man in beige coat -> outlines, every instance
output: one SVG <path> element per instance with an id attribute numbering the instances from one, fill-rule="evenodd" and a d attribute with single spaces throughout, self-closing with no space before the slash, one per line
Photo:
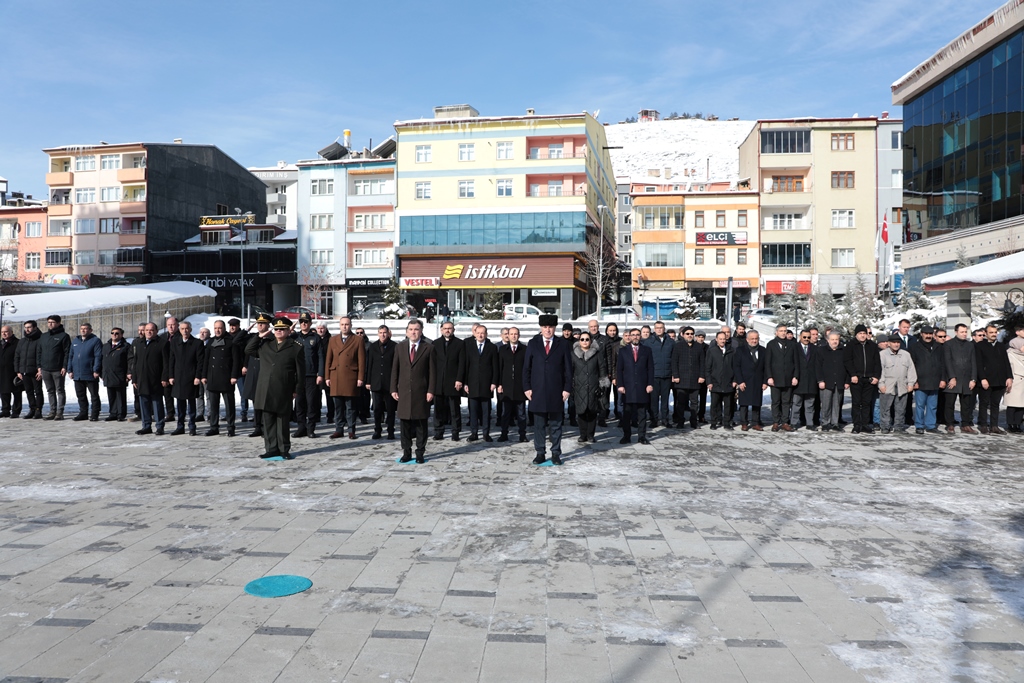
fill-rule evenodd
<path id="1" fill-rule="evenodd" d="M 366 364 L 366 356 L 363 337 L 352 333 L 351 328 L 351 319 L 347 316 L 341 316 L 339 320 L 340 333 L 330 338 L 327 350 L 325 367 L 327 375 L 326 380 L 335 407 L 336 430 L 329 438 L 334 439 L 344 437 L 346 424 L 349 439 L 356 439 L 355 430 L 357 414 L 357 401 L 364 383 Z"/>
<path id="2" fill-rule="evenodd" d="M 892 409 L 895 411 L 895 430 L 901 432 L 906 431 L 905 414 L 908 393 L 913 391 L 918 379 L 916 369 L 909 352 L 900 348 L 900 335 L 893 334 L 888 339 L 888 348 L 880 350 L 881 374 L 878 384 L 880 395 L 880 424 L 882 433 L 890 433 L 894 431 Z"/>

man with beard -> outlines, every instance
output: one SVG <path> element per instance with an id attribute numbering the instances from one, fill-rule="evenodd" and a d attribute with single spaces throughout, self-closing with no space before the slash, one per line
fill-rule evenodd
<path id="1" fill-rule="evenodd" d="M 509 344 L 499 349 L 499 383 L 497 387 L 498 401 L 506 403 L 500 423 L 501 433 L 497 442 L 507 442 L 510 424 L 514 418 L 518 428 L 520 444 L 527 441 L 526 430 L 527 425 L 526 400 L 522 380 L 526 349 L 525 345 L 520 344 L 520 330 L 513 326 L 509 331 Z"/>
<path id="2" fill-rule="evenodd" d="M 615 374 L 615 366 L 622 340 L 619 336 L 617 324 L 609 323 L 606 327 L 604 336 L 600 338 L 601 349 L 605 354 L 606 367 L 609 373 L 610 386 L 605 390 L 605 413 L 599 422 L 599 426 L 606 426 L 608 416 L 617 420 L 620 416 L 620 395 L 614 388 Z"/>
<path id="3" fill-rule="evenodd" d="M 356 439 L 357 403 L 366 373 L 366 358 L 363 337 L 351 332 L 351 318 L 346 315 L 339 318 L 339 334 L 332 337 L 327 350 L 326 364 L 327 380 L 335 404 L 336 428 L 330 439 L 343 438 L 347 426 L 348 439 Z"/>
<path id="4" fill-rule="evenodd" d="M 91 323 L 82 323 L 80 327 L 80 336 L 72 339 L 68 361 L 68 375 L 73 381 L 79 405 L 79 411 L 73 421 L 98 421 L 101 408 L 99 393 L 99 381 L 102 358 L 102 343 L 92 331 Z"/>
<path id="5" fill-rule="evenodd" d="M 38 343 L 39 368 L 49 404 L 50 412 L 44 419 L 49 420 L 63 420 L 66 399 L 65 388 L 65 378 L 67 371 L 67 362 L 71 344 L 71 337 L 65 332 L 59 315 L 50 315 L 47 320 L 48 331 L 42 335 Z"/>
<path id="6" fill-rule="evenodd" d="M 23 419 L 43 419 L 43 393 L 39 360 L 39 344 L 42 335 L 35 320 L 28 320 L 23 325 L 23 337 L 19 342 L 15 351 L 14 365 L 17 376 L 24 384 L 29 411 Z"/>
<path id="7" fill-rule="evenodd" d="M 454 336 L 454 323 L 447 321 L 442 324 L 440 338 L 433 343 L 435 357 L 437 378 L 434 412 L 434 440 L 443 440 L 445 425 L 451 425 L 452 441 L 459 441 L 462 424 L 461 409 L 461 398 L 466 372 L 465 343 Z"/>
<path id="8" fill-rule="evenodd" d="M 621 425 L 624 432 L 619 444 L 627 444 L 631 441 L 633 418 L 637 420 L 638 444 L 650 444 L 646 437 L 647 421 L 647 409 L 649 397 L 654 388 L 654 365 L 651 349 L 641 344 L 641 331 L 635 328 L 629 331 L 629 345 L 620 349 L 617 361 L 617 391 L 622 394 L 625 402 L 625 408 Z"/>
<path id="9" fill-rule="evenodd" d="M 853 433 L 872 433 L 872 407 L 877 386 L 881 373 L 880 348 L 868 338 L 868 328 L 862 324 L 855 327 L 855 339 L 844 349 L 844 362 L 850 381 L 851 405 L 851 414 L 853 425 Z"/>
<path id="10" fill-rule="evenodd" d="M 973 342 L 968 339 L 968 326 L 962 323 L 955 326 L 955 337 L 945 343 L 943 349 L 943 378 L 947 384 L 944 390 L 946 397 L 945 412 L 947 433 L 954 434 L 956 398 L 960 399 L 961 433 L 976 433 L 973 427 L 974 389 L 976 385 L 977 369 L 976 351 Z"/>
<path id="11" fill-rule="evenodd" d="M 191 324 L 187 321 L 182 321 L 178 326 L 180 334 L 169 341 L 169 380 L 176 403 L 177 425 L 171 436 L 184 435 L 186 415 L 188 419 L 188 435 L 196 436 L 196 398 L 203 392 L 202 379 L 205 356 L 205 348 L 202 342 L 191 335 Z"/>
<path id="12" fill-rule="evenodd" d="M 689 422 L 691 429 L 698 429 L 698 407 L 700 387 L 705 384 L 706 353 L 704 347 L 695 342 L 695 329 L 689 326 L 682 329 L 681 338 L 674 344 L 671 362 L 672 381 L 675 386 L 676 426 L 682 428 L 685 422 L 685 411 L 689 409 Z"/>
<path id="13" fill-rule="evenodd" d="M 222 397 L 225 402 L 225 412 L 227 424 L 227 436 L 231 437 L 235 436 L 235 390 L 242 367 L 242 349 L 235 345 L 232 338 L 226 332 L 224 322 L 218 319 L 214 324 L 214 334 L 206 348 L 202 381 L 209 393 L 210 403 L 210 411 L 209 428 L 205 434 L 207 437 L 219 435 L 220 402 Z"/>
<path id="14" fill-rule="evenodd" d="M 325 369 L 326 349 L 323 345 L 321 336 L 311 329 L 312 319 L 309 313 L 302 313 L 299 317 L 299 330 L 291 336 L 303 346 L 305 367 L 304 384 L 304 392 L 296 397 L 295 408 L 296 430 L 291 436 L 295 438 L 305 437 L 316 438 L 315 429 L 320 413 L 321 386 L 325 380 Z"/>
<path id="15" fill-rule="evenodd" d="M 759 334 L 755 329 L 745 333 L 744 347 L 735 352 L 733 362 L 733 377 L 737 390 L 741 431 L 747 431 L 752 428 L 756 431 L 762 431 L 761 410 L 763 399 L 763 392 L 767 387 L 766 355 L 765 350 L 759 343 Z"/>
<path id="16" fill-rule="evenodd" d="M 771 388 L 772 431 L 777 432 L 781 430 L 788 432 L 792 431 L 791 418 L 793 390 L 799 383 L 797 351 L 795 341 L 789 337 L 786 325 L 782 324 L 776 327 L 776 337 L 766 344 L 766 368 L 768 379 L 768 384 Z"/>
<path id="17" fill-rule="evenodd" d="M 127 417 L 127 386 L 128 362 L 130 354 L 130 347 L 124 339 L 123 329 L 115 327 L 110 331 L 110 340 L 104 344 L 102 352 L 101 377 L 107 392 L 109 410 L 109 414 L 105 421 L 125 421 Z"/>
<path id="18" fill-rule="evenodd" d="M 821 415 L 821 431 L 842 431 L 840 424 L 844 391 L 849 385 L 849 378 L 846 371 L 844 351 L 840 343 L 839 332 L 829 331 L 825 347 L 818 346 L 816 350 L 816 376 L 820 393 Z"/>
<path id="19" fill-rule="evenodd" d="M 490 443 L 492 439 L 489 433 L 491 422 L 491 398 L 498 382 L 498 353 L 496 347 L 487 338 L 487 328 L 483 325 L 476 325 L 473 332 L 474 340 L 467 350 L 466 379 L 463 389 L 469 400 L 470 424 L 470 435 L 466 441 L 473 442 L 479 438 L 479 431 L 482 430 L 484 441 Z"/>
<path id="20" fill-rule="evenodd" d="M 146 435 L 155 433 L 152 427 L 155 419 L 156 426 L 155 435 L 164 435 L 165 416 L 163 390 L 168 384 L 168 375 L 166 342 L 158 336 L 158 330 L 155 323 L 147 323 L 144 328 L 142 337 L 134 340 L 129 361 L 129 371 L 128 378 L 136 388 L 139 394 L 142 413 L 142 428 L 136 431 L 136 435 Z"/>
<path id="21" fill-rule="evenodd" d="M 371 439 L 381 440 L 383 427 L 386 423 L 388 440 L 394 440 L 397 403 L 390 394 L 391 374 L 397 344 L 392 340 L 390 328 L 384 324 L 378 327 L 378 340 L 370 345 L 367 355 L 367 377 L 366 384 L 372 392 L 374 429 Z"/>

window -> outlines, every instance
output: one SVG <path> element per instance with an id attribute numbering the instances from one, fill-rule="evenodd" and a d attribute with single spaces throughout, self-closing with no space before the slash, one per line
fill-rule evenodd
<path id="1" fill-rule="evenodd" d="M 356 214 L 354 217 L 354 228 L 356 231 L 379 230 L 388 230 L 390 227 L 386 219 L 388 214 L 380 213 L 374 213 L 372 214 Z"/>
<path id="2" fill-rule="evenodd" d="M 811 130 L 773 130 L 767 131 L 761 130 L 761 154 L 811 153 Z"/>
<path id="3" fill-rule="evenodd" d="M 100 234 L 112 234 L 120 232 L 120 218 L 104 218 L 99 221 Z"/>
<path id="4" fill-rule="evenodd" d="M 622 241 L 624 245 L 628 245 L 631 244 L 631 236 L 630 234 L 626 234 L 622 236 Z"/>
<path id="5" fill-rule="evenodd" d="M 72 253 L 70 249 L 47 249 L 45 253 L 45 265 L 48 267 L 59 267 L 70 266 L 72 261 Z"/>
<path id="6" fill-rule="evenodd" d="M 228 209 L 227 205 L 221 204 L 219 202 L 216 206 L 216 215 L 228 215 Z"/>
<path id="7" fill-rule="evenodd" d="M 704 211 L 695 211 L 695 228 L 702 228 L 705 226 L 704 219 Z"/>
<path id="8" fill-rule="evenodd" d="M 459 198 L 475 198 L 475 181 L 471 180 L 460 180 L 458 183 L 458 194 Z"/>
<path id="9" fill-rule="evenodd" d="M 563 185 L 562 181 L 556 180 L 550 180 L 547 184 L 547 196 L 551 197 L 562 196 L 563 194 Z"/>
<path id="10" fill-rule="evenodd" d="M 311 265 L 334 265 L 334 252 L 330 249 L 311 250 Z"/>
<path id="11" fill-rule="evenodd" d="M 31 253 L 26 253 L 25 258 L 25 269 L 29 271 L 39 271 L 41 268 L 41 254 L 38 252 L 33 252 Z"/>
<path id="12" fill-rule="evenodd" d="M 415 163 L 430 163 L 432 160 L 432 149 L 431 145 L 415 145 Z"/>
<path id="13" fill-rule="evenodd" d="M 684 226 L 684 212 L 681 207 L 637 207 L 636 211 L 638 218 L 637 226 L 642 229 L 668 229 L 675 228 L 682 229 Z"/>
<path id="14" fill-rule="evenodd" d="M 512 179 L 499 179 L 497 182 L 497 196 L 502 197 L 512 197 Z"/>
<path id="15" fill-rule="evenodd" d="M 95 265 L 96 251 L 83 251 L 79 250 L 74 252 L 74 259 L 75 265 Z"/>
<path id="16" fill-rule="evenodd" d="M 773 214 L 770 220 L 771 222 L 766 221 L 766 229 L 780 230 L 803 229 L 802 213 L 782 213 L 780 214 Z"/>
<path id="17" fill-rule="evenodd" d="M 804 185 L 802 176 L 772 176 L 772 192 L 803 192 Z"/>
<path id="18" fill-rule="evenodd" d="M 27 238 L 38 237 L 42 236 L 42 222 L 26 222 L 25 227 L 26 232 L 25 235 Z"/>
<path id="19" fill-rule="evenodd" d="M 903 145 L 903 131 L 893 131 L 891 137 L 891 149 L 901 149 Z"/>
<path id="20" fill-rule="evenodd" d="M 49 220 L 48 236 L 71 236 L 71 220 Z"/>
<path id="21" fill-rule="evenodd" d="M 561 143 L 553 143 L 548 145 L 548 159 L 560 159 L 564 157 L 564 145 Z"/>
<path id="22" fill-rule="evenodd" d="M 361 180 L 356 180 L 354 184 L 354 194 L 359 195 L 372 195 L 389 194 L 393 192 L 393 179 L 363 179 Z"/>
<path id="23" fill-rule="evenodd" d="M 334 195 L 334 183 L 333 179 L 313 179 L 311 182 L 311 195 Z"/>
<path id="24" fill-rule="evenodd" d="M 415 199 L 431 199 L 431 183 L 429 182 L 415 182 Z"/>
<path id="25" fill-rule="evenodd" d="M 847 210 L 832 210 L 832 228 L 855 228 L 854 214 L 854 210 L 851 209 Z"/>
<path id="26" fill-rule="evenodd" d="M 620 199 L 621 204 L 624 206 L 628 206 L 632 203 L 630 195 L 622 195 Z"/>
<path id="27" fill-rule="evenodd" d="M 132 159 L 132 168 L 147 168 L 147 156 L 133 156 Z"/>
<path id="28" fill-rule="evenodd" d="M 257 229 L 247 230 L 247 243 L 265 244 L 272 243 L 275 236 L 275 231 L 272 229 Z"/>
<path id="29" fill-rule="evenodd" d="M 737 226 L 743 228 L 747 227 L 747 210 L 739 210 L 737 217 Z"/>
<path id="30" fill-rule="evenodd" d="M 116 170 L 121 168 L 121 156 L 117 154 L 111 155 L 101 155 L 101 169 L 106 170 Z"/>
<path id="31" fill-rule="evenodd" d="M 737 250 L 737 265 L 747 265 L 747 248 L 741 248 Z"/>
<path id="32" fill-rule="evenodd" d="M 620 254 L 620 257 L 623 263 L 630 267 L 632 263 L 632 253 L 627 252 L 627 253 Z"/>
<path id="33" fill-rule="evenodd" d="M 704 249 L 700 248 L 701 249 L 695 249 L 694 254 L 695 258 L 694 259 L 694 265 L 704 265 Z"/>
<path id="34" fill-rule="evenodd" d="M 647 243 L 633 245 L 633 250 L 637 265 L 641 267 L 683 267 L 685 264 L 683 260 L 684 256 L 684 245 L 680 243 Z"/>
<path id="35" fill-rule="evenodd" d="M 726 227 L 726 216 L 724 210 L 716 210 L 716 227 L 721 228 Z"/>
<path id="36" fill-rule="evenodd" d="M 96 234 L 96 219 L 75 219 L 75 234 Z"/>
<path id="37" fill-rule="evenodd" d="M 903 188 L 903 168 L 897 169 L 892 169 L 891 175 L 892 179 L 892 188 Z"/>
<path id="38" fill-rule="evenodd" d="M 384 266 L 388 265 L 389 259 L 389 249 L 353 249 L 353 263 L 355 267 L 363 267 Z"/>
<path id="39" fill-rule="evenodd" d="M 654 186 L 645 186 L 644 191 L 644 192 L 648 193 L 652 193 L 656 191 L 656 187 Z"/>
<path id="40" fill-rule="evenodd" d="M 99 265 L 116 265 L 116 255 L 117 249 L 111 250 L 100 250 L 98 253 L 98 261 Z"/>
<path id="41" fill-rule="evenodd" d="M 836 249 L 832 249 L 832 268 L 851 268 L 855 267 L 854 250 L 853 248 L 840 248 Z"/>
<path id="42" fill-rule="evenodd" d="M 75 171 L 91 171 L 96 169 L 96 160 L 95 156 L 83 156 L 81 157 L 75 157 Z"/>
<path id="43" fill-rule="evenodd" d="M 901 255 L 902 245 L 893 245 L 893 264 L 901 264 Z"/>
<path id="44" fill-rule="evenodd" d="M 100 189 L 100 202 L 119 202 L 121 199 L 121 187 L 105 187 Z"/>
<path id="45" fill-rule="evenodd" d="M 146 219 L 130 219 L 127 224 L 121 227 L 121 234 L 132 234 L 139 235 L 146 234 Z"/>
<path id="46" fill-rule="evenodd" d="M 854 172 L 850 171 L 848 172 L 832 172 L 831 176 L 832 188 L 841 189 L 854 189 Z"/>
<path id="47" fill-rule="evenodd" d="M 334 306 L 335 298 L 335 289 L 330 287 L 325 287 L 315 294 L 318 299 L 316 303 L 316 310 L 321 315 L 332 317 L 336 314 Z"/>
<path id="48" fill-rule="evenodd" d="M 496 152 L 498 160 L 513 160 L 513 143 L 509 141 L 496 142 Z"/>
<path id="49" fill-rule="evenodd" d="M 471 161 L 475 160 L 475 143 L 460 143 L 458 147 L 458 159 L 460 162 Z"/>
<path id="50" fill-rule="evenodd" d="M 75 204 L 94 203 L 96 200 L 96 188 L 76 188 L 75 193 Z"/>
<path id="51" fill-rule="evenodd" d="M 201 244 L 206 245 L 216 245 L 229 243 L 230 235 L 230 230 L 205 230 L 201 232 Z"/>
<path id="52" fill-rule="evenodd" d="M 129 188 L 125 188 L 125 192 L 123 198 L 124 201 L 133 202 L 141 202 L 146 200 L 146 187 L 131 187 Z M 223 214 L 219 213 L 218 215 L 225 215 L 228 207 L 224 207 L 225 213 Z"/>
<path id="53" fill-rule="evenodd" d="M 144 264 L 144 248 L 120 248 L 116 250 L 115 258 L 117 266 L 140 266 Z"/>
<path id="54" fill-rule="evenodd" d="M 810 267 L 812 263 L 811 258 L 811 243 L 782 243 L 780 244 L 762 244 L 762 267 L 770 268 L 799 267 Z"/>
<path id="55" fill-rule="evenodd" d="M 333 214 L 312 214 L 310 217 L 310 230 L 333 230 Z"/>
<path id="56" fill-rule="evenodd" d="M 831 147 L 833 151 L 854 151 L 854 133 L 831 133 Z"/>
<path id="57" fill-rule="evenodd" d="M 900 207 L 894 207 L 891 211 L 891 225 L 898 225 L 902 226 L 903 222 L 903 209 Z"/>
<path id="58" fill-rule="evenodd" d="M 725 265 L 726 254 L 726 250 L 723 248 L 716 248 L 716 265 Z"/>

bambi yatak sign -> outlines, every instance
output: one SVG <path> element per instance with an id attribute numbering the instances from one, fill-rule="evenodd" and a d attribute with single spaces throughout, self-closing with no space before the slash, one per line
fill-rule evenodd
<path id="1" fill-rule="evenodd" d="M 548 256 L 531 256 L 513 255 L 506 257 L 483 257 L 401 258 L 401 278 L 440 278 L 440 288 L 528 288 L 574 287 L 573 271 L 574 257 L 570 255 Z"/>

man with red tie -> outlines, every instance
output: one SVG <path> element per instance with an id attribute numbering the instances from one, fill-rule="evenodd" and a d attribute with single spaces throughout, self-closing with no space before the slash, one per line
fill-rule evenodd
<path id="1" fill-rule="evenodd" d="M 427 438 L 427 423 L 436 385 L 436 364 L 434 350 L 430 343 L 422 339 L 422 323 L 417 319 L 411 319 L 407 326 L 406 339 L 399 344 L 395 350 L 392 367 L 390 391 L 397 404 L 397 415 L 401 422 L 401 443 L 404 454 L 399 462 L 406 463 L 412 461 L 412 441 L 415 433 L 416 447 L 415 451 L 416 463 L 425 463 L 424 455 Z"/>
<path id="2" fill-rule="evenodd" d="M 527 346 L 523 369 L 523 388 L 526 399 L 530 401 L 529 411 L 534 417 L 534 441 L 537 455 L 532 463 L 539 465 L 546 461 L 546 431 L 550 428 L 552 462 L 556 465 L 562 465 L 560 444 L 564 412 L 564 404 L 568 399 L 572 388 L 571 337 L 567 340 L 554 337 L 558 316 L 546 314 L 539 316 L 541 333 L 532 338 Z"/>
<path id="3" fill-rule="evenodd" d="M 526 349 L 525 345 L 519 343 L 520 332 L 518 328 L 512 326 L 508 331 L 509 343 L 499 348 L 499 382 L 497 390 L 499 403 L 505 402 L 502 415 L 499 420 L 501 432 L 497 442 L 507 442 L 511 421 L 515 419 L 519 434 L 519 442 L 527 442 L 526 429 L 527 425 L 526 402 L 523 386 L 523 372 Z"/>
<path id="4" fill-rule="evenodd" d="M 633 328 L 629 333 L 629 345 L 622 347 L 619 351 L 616 367 L 616 383 L 617 391 L 622 394 L 625 405 L 620 425 L 623 430 L 622 444 L 630 444 L 632 420 L 636 419 L 638 430 L 638 444 L 649 444 L 646 437 L 648 396 L 653 392 L 654 378 L 653 354 L 650 348 L 640 344 L 641 334 L 639 329 Z"/>

